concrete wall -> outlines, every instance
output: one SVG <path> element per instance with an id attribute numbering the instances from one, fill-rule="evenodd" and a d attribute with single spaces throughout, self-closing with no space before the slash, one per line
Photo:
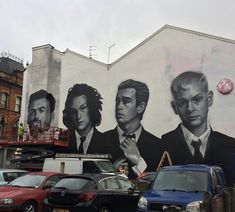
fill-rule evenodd
<path id="1" fill-rule="evenodd" d="M 41 89 L 43 89 L 53 94 L 56 101 L 55 110 L 55 117 L 51 125 L 56 126 L 58 125 L 58 121 L 60 116 L 58 112 L 59 110 L 60 101 L 61 67 L 61 63 L 63 54 L 50 45 L 46 45 L 33 48 L 32 62 L 25 72 L 24 79 L 23 94 L 22 111 L 21 118 L 26 127 L 27 120 L 28 110 L 27 112 L 28 106 L 28 100 L 31 94 Z"/>

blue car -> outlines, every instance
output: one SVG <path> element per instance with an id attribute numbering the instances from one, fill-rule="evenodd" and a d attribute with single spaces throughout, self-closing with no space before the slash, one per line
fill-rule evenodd
<path id="1" fill-rule="evenodd" d="M 224 176 L 221 168 L 216 166 L 196 165 L 188 164 L 190 165 L 174 166 L 168 166 L 164 167 L 160 170 L 151 187 L 140 199 L 138 205 L 138 212 L 155 211 L 164 211 L 168 208 L 173 207 L 180 211 L 184 210 L 189 211 L 199 211 L 200 206 L 205 198 L 205 194 L 210 194 L 215 195 L 219 193 L 225 186 Z"/>

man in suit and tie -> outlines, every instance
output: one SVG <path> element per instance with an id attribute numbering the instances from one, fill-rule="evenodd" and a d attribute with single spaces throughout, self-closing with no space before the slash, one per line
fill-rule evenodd
<path id="1" fill-rule="evenodd" d="M 163 152 L 162 143 L 161 145 L 160 139 L 148 132 L 144 129 L 141 123 L 142 118 L 148 103 L 149 95 L 149 90 L 146 84 L 142 82 L 130 79 L 125 81 L 124 81 L 119 85 L 116 97 L 115 114 L 118 125 L 117 127 L 104 133 L 105 141 L 104 139 L 105 144 L 103 149 L 112 156 L 112 160 L 117 167 L 121 165 L 127 165 L 129 174 L 128 173 L 129 178 L 133 179 L 145 171 L 155 171 L 157 167 Z"/>
<path id="2" fill-rule="evenodd" d="M 69 130 L 69 147 L 63 152 L 87 154 L 88 153 L 97 153 L 96 149 L 102 139 L 102 133 L 95 128 L 100 124 L 101 120 L 102 102 L 102 98 L 99 92 L 94 88 L 86 84 L 76 84 L 71 88 L 69 89 L 67 97 L 65 104 L 65 108 L 63 112 L 63 122 Z"/>
<path id="3" fill-rule="evenodd" d="M 208 121 L 208 117 L 209 107 L 211 107 L 213 103 L 213 92 L 209 90 L 206 76 L 202 72 L 188 71 L 177 76 L 173 81 L 171 85 L 171 91 L 173 98 L 171 105 L 174 111 L 180 118 L 182 122 L 176 129 L 163 135 L 162 136 L 162 140 L 171 157 L 173 164 L 201 163 L 211 165 L 219 165 L 226 170 L 226 152 L 235 148 L 235 139 L 216 131 L 213 131 Z"/>

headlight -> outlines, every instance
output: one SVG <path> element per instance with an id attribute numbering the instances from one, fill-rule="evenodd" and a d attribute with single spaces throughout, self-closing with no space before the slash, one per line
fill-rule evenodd
<path id="1" fill-rule="evenodd" d="M 147 199 L 145 197 L 141 197 L 139 200 L 138 205 L 139 208 L 143 209 L 147 209 Z"/>
<path id="2" fill-rule="evenodd" d="M 0 199 L 0 204 L 13 204 L 14 200 L 13 202 L 13 199 L 9 198 L 3 198 L 5 199 Z"/>
<path id="3" fill-rule="evenodd" d="M 186 207 L 186 211 L 193 212 L 200 212 L 200 204 L 203 202 L 201 201 L 196 201 L 189 203 Z"/>

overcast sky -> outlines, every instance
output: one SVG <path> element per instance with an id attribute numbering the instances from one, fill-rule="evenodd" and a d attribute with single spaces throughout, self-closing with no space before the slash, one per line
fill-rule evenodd
<path id="1" fill-rule="evenodd" d="M 89 46 L 95 46 L 95 50 L 91 51 L 94 58 L 102 62 L 107 63 L 108 53 L 109 48 L 112 44 L 116 44 L 110 50 L 110 62 L 115 60 L 137 45 L 166 24 L 214 35 L 235 40 L 235 0 L 0 0 L 0 16 L 1 20 L 0 47 L 0 52 L 4 51 L 12 53 L 24 59 L 24 64 L 32 61 L 32 47 L 38 46 L 46 44 L 50 44 L 60 51 L 64 52 L 67 48 L 78 53 L 89 56 Z"/>

